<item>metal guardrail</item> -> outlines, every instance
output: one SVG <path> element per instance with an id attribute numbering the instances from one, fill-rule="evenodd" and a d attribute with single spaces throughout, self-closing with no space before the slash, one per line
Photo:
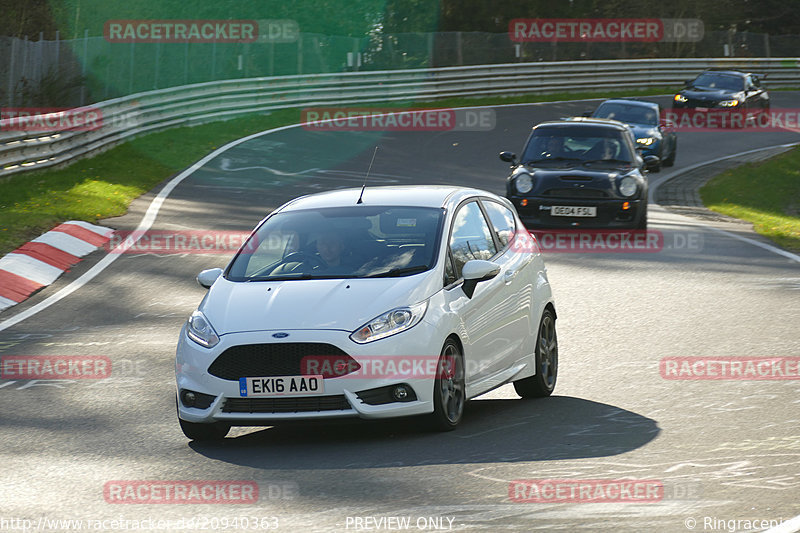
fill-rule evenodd
<path id="1" fill-rule="evenodd" d="M 90 108 L 102 112 L 102 127 L 85 131 L 9 131 L 13 124 L 10 120 L 0 120 L 0 178 L 24 171 L 65 164 L 82 157 L 108 149 L 137 135 L 178 126 L 192 125 L 241 115 L 295 107 L 355 105 L 379 102 L 429 100 L 451 97 L 503 95 L 677 86 L 700 71 L 712 67 L 745 70 L 767 75 L 767 88 L 800 87 L 800 58 L 721 58 L 717 59 L 653 59 L 506 64 L 412 70 L 375 71 L 258 78 L 210 82 L 140 93 L 95 104 Z"/>

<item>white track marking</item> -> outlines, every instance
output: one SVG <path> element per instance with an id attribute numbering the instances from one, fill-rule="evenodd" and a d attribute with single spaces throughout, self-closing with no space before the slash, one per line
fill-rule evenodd
<path id="1" fill-rule="evenodd" d="M 300 125 L 289 125 L 260 132 L 231 142 L 210 153 L 170 180 L 151 202 L 142 220 L 136 229 L 131 239 L 127 239 L 114 249 L 119 253 L 109 253 L 82 275 L 68 285 L 49 297 L 28 309 L 10 318 L 0 322 L 0 331 L 7 329 L 41 312 L 79 289 L 88 283 L 120 257 L 126 249 L 136 243 L 146 231 L 151 228 L 162 205 L 166 199 L 177 186 L 194 172 L 211 160 L 227 150 L 251 139 L 271 133 L 297 127 Z"/>
<path id="2" fill-rule="evenodd" d="M 800 263 L 800 255 L 795 254 L 769 244 L 732 233 L 713 226 L 708 224 L 704 224 L 690 217 L 683 215 L 678 215 L 692 220 L 692 225 L 701 226 L 722 234 L 726 236 L 761 248 L 768 251 Z M 777 148 L 782 147 L 788 148 L 800 145 L 800 143 L 789 143 L 787 144 L 777 145 L 755 149 L 738 153 L 695 164 L 680 170 L 675 174 L 679 175 L 707 165 L 741 156 Z M 664 177 L 657 182 L 653 184 L 649 190 L 649 202 L 654 203 L 655 194 L 658 188 L 661 184 L 669 179 L 671 175 Z"/>

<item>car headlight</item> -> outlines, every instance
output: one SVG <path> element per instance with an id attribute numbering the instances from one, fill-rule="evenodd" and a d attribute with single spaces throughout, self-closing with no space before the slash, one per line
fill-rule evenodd
<path id="1" fill-rule="evenodd" d="M 187 334 L 190 339 L 204 347 L 210 348 L 216 345 L 219 341 L 219 337 L 210 323 L 203 313 L 199 311 L 195 311 L 190 317 L 187 322 Z"/>
<path id="2" fill-rule="evenodd" d="M 409 329 L 417 324 L 423 318 L 428 306 L 428 300 L 410 306 L 397 308 L 389 311 L 373 319 L 359 328 L 349 336 L 356 343 L 362 344 L 385 338 Z"/>
<path id="3" fill-rule="evenodd" d="M 686 102 L 688 99 L 684 96 L 680 94 L 676 94 L 674 98 L 674 101 L 684 103 L 682 102 Z"/>
<path id="4" fill-rule="evenodd" d="M 722 107 L 735 107 L 739 105 L 741 103 L 737 100 L 727 100 L 723 101 L 720 101 L 718 105 Z"/>
<path id="5" fill-rule="evenodd" d="M 531 191 L 533 187 L 533 179 L 531 175 L 526 173 L 521 173 L 516 177 L 515 182 L 515 187 L 519 193 L 525 194 Z"/>
<path id="6" fill-rule="evenodd" d="M 624 196 L 628 197 L 632 196 L 636 193 L 638 189 L 638 185 L 635 179 L 629 176 L 622 178 L 619 183 L 619 187 L 620 193 Z"/>
<path id="7" fill-rule="evenodd" d="M 641 138 L 637 138 L 636 140 L 637 144 L 639 144 L 643 146 L 649 146 L 655 143 L 656 139 L 653 137 L 645 137 Z"/>

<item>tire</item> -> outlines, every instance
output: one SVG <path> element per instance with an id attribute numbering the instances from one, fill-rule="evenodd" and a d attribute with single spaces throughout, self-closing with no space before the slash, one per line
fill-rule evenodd
<path id="1" fill-rule="evenodd" d="M 637 224 L 635 229 L 640 230 L 647 230 L 648 225 L 647 214 L 647 209 L 645 209 L 641 216 L 640 220 Z"/>
<path id="2" fill-rule="evenodd" d="M 464 363 L 463 355 L 458 344 L 452 338 L 448 338 L 443 346 L 437 366 L 436 376 L 434 382 L 434 410 L 429 419 L 433 430 L 440 431 L 451 431 L 455 429 L 462 419 L 466 397 Z"/>
<path id="3" fill-rule="evenodd" d="M 554 313 L 549 308 L 544 311 L 539 326 L 536 343 L 535 353 L 536 375 L 513 382 L 514 387 L 518 395 L 525 399 L 546 397 L 551 395 L 556 385 L 558 366 L 558 348 L 555 319 Z"/>
<path id="4" fill-rule="evenodd" d="M 671 152 L 670 156 L 662 161 L 662 165 L 665 167 L 670 167 L 674 166 L 677 150 L 677 140 L 676 140 L 672 148 L 672 152 Z"/>
<path id="5" fill-rule="evenodd" d="M 211 441 L 222 440 L 229 432 L 231 425 L 219 422 L 211 423 L 195 423 L 189 422 L 179 419 L 180 426 L 185 436 L 190 439 L 196 441 Z"/>

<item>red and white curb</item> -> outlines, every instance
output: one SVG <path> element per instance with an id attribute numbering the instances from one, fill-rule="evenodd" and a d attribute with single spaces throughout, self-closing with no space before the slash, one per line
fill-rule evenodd
<path id="1" fill-rule="evenodd" d="M 63 223 L 37 238 L 0 258 L 0 312 L 23 301 L 36 291 L 52 283 L 62 274 L 87 255 L 110 240 L 115 230 L 81 221 L 70 221 Z"/>

